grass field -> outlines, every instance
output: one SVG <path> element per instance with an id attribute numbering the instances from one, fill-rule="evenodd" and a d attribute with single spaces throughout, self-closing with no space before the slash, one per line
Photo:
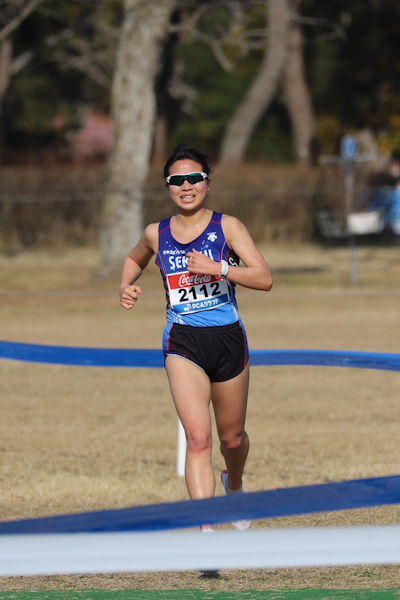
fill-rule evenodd
<path id="1" fill-rule="evenodd" d="M 187 499 L 184 481 L 176 475 L 177 422 L 163 370 L 82 368 L 0 361 L 1 392 L 0 449 L 0 516 L 2 520 Z M 243 484 L 248 491 L 349 479 L 399 474 L 400 452 L 398 441 L 400 374 L 391 372 L 320 367 L 253 367 L 251 378 L 251 392 L 247 428 L 252 444 Z M 348 253 L 346 247 L 294 246 L 262 247 L 274 275 L 274 288 L 269 294 L 238 290 L 239 305 L 251 348 L 356 350 L 399 353 L 400 247 L 359 246 L 357 250 L 358 286 L 349 285 Z M 80 248 L 30 252 L 0 257 L 1 340 L 74 346 L 160 348 L 165 306 L 159 275 L 152 266 L 141 280 L 143 295 L 134 311 L 122 311 L 117 300 L 118 278 L 97 279 L 97 249 Z M 0 598 L 128 599 L 258 599 L 389 599 L 399 597 L 399 566 L 362 566 L 357 567 L 224 571 L 220 580 L 200 580 L 197 573 L 153 573 L 83 576 L 0 578 Z M 253 527 L 313 526 L 399 523 L 399 505 L 256 522 Z M 217 476 L 223 465 L 215 443 L 214 464 Z"/>
<path id="2" fill-rule="evenodd" d="M 316 589 L 259 591 L 250 590 L 245 592 L 205 592 L 201 590 L 186 589 L 184 590 L 161 590 L 157 591 L 151 590 L 138 591 L 130 590 L 107 591 L 101 590 L 82 591 L 30 592 L 12 592 L 0 593 L 0 600 L 397 600 L 400 596 L 400 590 L 365 590 L 361 591 L 339 590 L 314 590 Z"/>

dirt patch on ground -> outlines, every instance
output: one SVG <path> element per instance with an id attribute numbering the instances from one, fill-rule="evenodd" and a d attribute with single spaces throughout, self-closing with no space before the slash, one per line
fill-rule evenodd
<path id="1" fill-rule="evenodd" d="M 40 365 L 2 360 L 0 366 L 2 384 L 0 434 L 0 518 L 4 520 L 187 499 L 184 481 L 176 475 L 177 422 L 163 370 L 109 369 Z M 398 438 L 400 412 L 398 407 L 399 373 L 322 367 L 253 367 L 247 429 L 252 441 L 244 485 L 248 491 L 341 480 L 398 474 L 400 461 Z M 310 246 L 263 247 L 263 251 L 276 277 L 272 293 L 238 291 L 240 310 L 252 348 L 299 348 L 399 352 L 398 313 L 400 289 L 399 248 L 361 247 L 357 250 L 359 286 L 350 286 L 347 247 L 325 248 Z M 97 280 L 97 249 L 83 249 L 22 253 L 13 257 L 0 257 L 0 298 L 3 340 L 72 346 L 160 348 L 165 303 L 159 276 L 152 266 L 142 279 L 143 296 L 135 311 L 127 312 L 118 307 L 117 280 Z M 347 568 L 225 571 L 221 580 L 204 582 L 194 573 L 140 574 L 0 579 L 2 590 L 43 589 L 155 589 L 192 588 L 221 590 L 296 588 L 300 587 L 381 588 L 398 586 L 398 566 Z M 400 515 L 398 506 L 256 522 L 255 527 L 398 523 Z M 217 475 L 224 465 L 215 445 L 214 464 Z"/>

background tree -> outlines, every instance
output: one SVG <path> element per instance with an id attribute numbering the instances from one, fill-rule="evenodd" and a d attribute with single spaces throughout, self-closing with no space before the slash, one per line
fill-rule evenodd
<path id="1" fill-rule="evenodd" d="M 53 0 L 42 2 L 12 33 L 12 56 L 6 47 L 0 67 L 5 85 L 2 120 L 3 142 L 11 152 L 4 153 L 4 157 L 17 156 L 18 150 L 29 151 L 57 144 L 62 148 L 65 157 L 74 132 L 87 112 L 95 111 L 108 115 L 110 107 L 110 93 L 123 1 L 117 0 Z M 323 152 L 335 152 L 342 133 L 352 128 L 368 128 L 388 153 L 399 143 L 400 68 L 397 45 L 400 19 L 400 3 L 396 0 L 337 0 L 323 3 L 318 0 L 300 0 L 298 6 L 303 37 L 304 79 L 308 84 L 314 110 L 316 136 Z M 162 54 L 169 80 L 158 80 L 163 93 L 158 97 L 158 107 L 163 116 L 161 130 L 167 131 L 162 146 L 170 148 L 179 140 L 192 140 L 215 154 L 231 118 L 259 71 L 265 36 L 265 0 L 179 0 L 180 12 L 186 14 L 186 22 L 172 23 L 182 28 L 168 52 Z M 278 86 L 267 111 L 263 113 L 250 137 L 246 153 L 246 159 L 293 160 L 291 137 L 295 128 L 288 115 L 288 95 Z M 31 5 L 32 0 L 4 0 L 0 5 L 0 20 L 4 26 L 10 19 L 2 20 L 7 9 L 20 16 L 22 5 Z M 54 120 L 65 125 L 55 130 Z"/>
<path id="2" fill-rule="evenodd" d="M 1 5 L 0 10 L 0 104 L 0 117 L 1 115 L 3 101 L 8 89 L 11 75 L 23 66 L 24 61 L 12 64 L 13 53 L 12 46 L 12 34 L 21 24 L 44 0 L 17 0 L 9 1 L 5 0 Z"/>
<path id="3" fill-rule="evenodd" d="M 287 39 L 287 56 L 285 61 L 283 83 L 285 100 L 292 126 L 293 142 L 295 158 L 298 163 L 309 164 L 315 163 L 315 133 L 314 114 L 310 90 L 307 82 L 303 48 L 304 40 L 302 29 L 299 20 L 299 0 L 289 0 L 291 16 Z"/>
<path id="4" fill-rule="evenodd" d="M 5 99 L 1 124 L 4 136 L 4 143 L 16 151 L 31 148 L 50 148 L 57 143 L 66 149 L 71 139 L 71 134 L 79 125 L 86 112 L 97 111 L 108 114 L 110 105 L 110 91 L 115 61 L 122 7 L 122 0 L 104 0 L 100 3 L 95 0 L 54 0 L 50 2 L 44 1 L 36 5 L 36 9 L 22 23 L 20 12 L 12 22 L 20 24 L 13 31 L 11 38 L 13 50 L 9 70 L 9 84 Z M 54 126 L 55 121 L 63 127 Z M 0 9 L 0 17 L 4 14 Z"/>
<path id="5" fill-rule="evenodd" d="M 147 176 L 156 112 L 154 81 L 159 68 L 161 55 L 166 38 L 171 14 L 176 5 L 176 0 L 154 0 L 150 3 L 146 0 L 125 0 L 122 27 L 112 92 L 113 144 L 109 160 L 106 192 L 105 196 L 103 226 L 101 236 L 101 269 L 104 274 L 120 268 L 122 259 L 133 244 L 137 242 L 143 227 L 143 212 L 142 208 L 144 187 Z"/>
<path id="6" fill-rule="evenodd" d="M 257 76 L 244 98 L 237 108 L 228 126 L 222 142 L 220 157 L 221 163 L 236 162 L 242 162 L 251 136 L 256 126 L 275 94 L 281 78 L 287 51 L 287 38 L 290 15 L 288 0 L 270 0 L 265 3 L 266 9 L 266 20 L 268 29 L 265 53 Z"/>

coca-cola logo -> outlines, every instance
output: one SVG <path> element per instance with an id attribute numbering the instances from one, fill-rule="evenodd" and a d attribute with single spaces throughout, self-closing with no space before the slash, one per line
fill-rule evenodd
<path id="1" fill-rule="evenodd" d="M 205 283 L 209 283 L 212 279 L 212 275 L 182 273 L 179 278 L 178 283 L 179 287 L 186 287 L 192 285 L 200 285 Z"/>

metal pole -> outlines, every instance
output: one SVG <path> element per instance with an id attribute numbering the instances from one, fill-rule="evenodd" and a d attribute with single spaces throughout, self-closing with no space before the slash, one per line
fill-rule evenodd
<path id="1" fill-rule="evenodd" d="M 348 224 L 350 214 L 353 210 L 354 188 L 354 174 L 353 169 L 354 161 L 350 160 L 345 160 L 345 181 L 346 203 L 346 223 L 348 238 L 349 264 L 350 276 L 350 281 L 352 285 L 357 285 L 358 281 L 357 271 L 357 267 L 356 244 L 355 237 L 349 229 Z"/>

